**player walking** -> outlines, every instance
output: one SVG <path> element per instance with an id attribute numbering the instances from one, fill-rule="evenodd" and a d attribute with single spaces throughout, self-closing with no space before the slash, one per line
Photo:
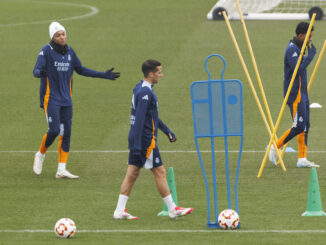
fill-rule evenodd
<path id="1" fill-rule="evenodd" d="M 310 126 L 310 114 L 309 101 L 307 87 L 307 68 L 313 59 L 316 53 L 316 49 L 312 43 L 310 48 L 308 45 L 308 55 L 303 57 L 291 90 L 287 103 L 290 109 L 293 120 L 293 126 L 284 133 L 277 142 L 277 147 L 280 148 L 294 137 L 297 136 L 298 144 L 298 156 L 297 167 L 301 168 L 310 167 L 318 167 L 320 166 L 306 159 L 307 148 L 308 134 Z M 300 22 L 296 28 L 296 36 L 289 43 L 285 51 L 284 64 L 284 96 L 285 96 L 300 54 L 302 46 L 306 36 L 309 26 L 309 24 L 305 22 Z M 269 156 L 270 161 L 275 165 L 277 164 L 277 155 L 273 145 L 272 147 Z M 312 42 L 312 34 L 310 34 L 307 45 Z"/>
<path id="2" fill-rule="evenodd" d="M 50 43 L 44 46 L 39 53 L 33 73 L 35 77 L 40 78 L 40 105 L 44 110 L 48 126 L 48 130 L 43 137 L 39 151 L 35 154 L 33 170 L 36 175 L 41 175 L 42 168 L 46 152 L 58 135 L 60 134 L 58 146 L 59 159 L 58 160 L 58 170 L 56 174 L 56 178 L 79 178 L 66 170 L 66 165 L 69 153 L 73 109 L 71 95 L 72 97 L 73 73 L 74 69 L 79 74 L 84 76 L 101 78 L 114 80 L 121 75 L 117 72 L 113 72 L 113 68 L 105 72 L 101 72 L 89 69 L 83 66 L 81 62 L 72 48 L 66 44 L 66 31 L 64 27 L 57 22 L 52 22 L 49 27 L 49 32 L 51 40 Z"/>
<path id="3" fill-rule="evenodd" d="M 129 158 L 127 172 L 120 189 L 120 193 L 116 209 L 113 215 L 114 219 L 127 219 L 134 220 L 139 218 L 126 213 L 126 204 L 134 184 L 139 175 L 141 167 L 151 170 L 155 178 L 157 188 L 164 202 L 168 208 L 170 218 L 175 218 L 179 216 L 183 216 L 191 213 L 194 208 L 185 208 L 177 207 L 173 200 L 169 190 L 166 178 L 166 171 L 162 164 L 162 162 L 157 144 L 157 129 L 162 130 L 168 137 L 171 142 L 175 142 L 176 138 L 169 128 L 158 118 L 158 103 L 157 98 L 154 92 L 153 87 L 163 76 L 161 63 L 155 60 L 146 60 L 142 66 L 144 77 L 133 89 L 131 113 L 131 125 L 128 138 L 129 146 Z"/>

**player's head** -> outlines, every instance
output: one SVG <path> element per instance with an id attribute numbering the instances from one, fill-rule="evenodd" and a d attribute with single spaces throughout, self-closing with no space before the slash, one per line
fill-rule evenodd
<path id="1" fill-rule="evenodd" d="M 142 65 L 142 71 L 144 75 L 144 78 L 153 84 L 154 84 L 158 83 L 161 78 L 162 76 L 163 78 L 162 67 L 162 66 L 160 62 L 155 60 L 149 59 L 150 60 L 146 60 Z"/>
<path id="2" fill-rule="evenodd" d="M 297 26 L 295 31 L 298 39 L 302 42 L 303 42 L 305 38 L 309 28 L 309 23 L 305 22 L 300 22 Z M 312 41 L 312 32 L 314 29 L 314 27 L 312 27 L 310 35 L 308 42 L 308 43 Z"/>
<path id="3" fill-rule="evenodd" d="M 60 23 L 56 22 L 52 22 L 49 27 L 49 32 L 51 40 L 52 40 L 56 43 L 62 46 L 64 46 L 66 43 L 66 31 L 65 29 Z"/>

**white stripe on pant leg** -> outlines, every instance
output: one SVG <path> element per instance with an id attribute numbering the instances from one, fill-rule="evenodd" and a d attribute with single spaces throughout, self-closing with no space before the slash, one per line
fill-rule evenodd
<path id="1" fill-rule="evenodd" d="M 296 128 L 297 127 L 297 123 L 298 119 L 297 116 L 297 112 L 296 112 L 293 122 L 293 123 L 292 127 Z"/>
<path id="2" fill-rule="evenodd" d="M 63 136 L 64 134 L 64 124 L 60 124 L 60 136 Z"/>
<path id="3" fill-rule="evenodd" d="M 153 149 L 150 155 L 146 160 L 144 167 L 146 169 L 152 169 L 153 167 Z"/>

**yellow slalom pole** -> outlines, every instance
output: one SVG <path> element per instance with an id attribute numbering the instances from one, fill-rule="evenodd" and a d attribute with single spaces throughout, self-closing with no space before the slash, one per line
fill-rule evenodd
<path id="1" fill-rule="evenodd" d="M 326 40 L 325 40 L 321 51 L 316 63 L 315 67 L 312 73 L 310 80 L 308 84 L 308 91 L 309 93 L 310 89 L 315 77 L 320 65 L 322 59 L 326 49 Z"/>
<path id="2" fill-rule="evenodd" d="M 262 97 L 267 115 L 267 116 L 269 120 L 271 130 L 274 131 L 274 126 L 270 111 L 266 97 L 262 83 L 258 68 L 253 51 L 248 32 L 246 26 L 243 16 L 240 6 L 239 0 L 236 0 L 236 4 L 238 11 L 245 36 L 247 44 L 251 58 L 255 72 L 258 83 Z M 280 151 L 276 146 L 275 150 L 277 153 L 279 161 L 282 162 L 283 155 L 282 155 Z M 277 140 L 277 136 L 275 134 L 275 140 Z M 286 170 L 283 168 L 282 166 L 283 170 Z"/>
<path id="3" fill-rule="evenodd" d="M 251 43 L 249 37 L 248 33 L 243 16 L 242 12 L 240 7 L 239 0 L 236 0 L 236 3 L 240 18 L 240 19 L 244 32 L 248 47 L 253 65 L 255 72 L 256 76 L 259 86 L 262 96 L 267 114 L 271 128 L 273 131 L 274 129 L 274 125 L 272 120 L 271 115 L 264 90 L 262 84 L 260 75 L 258 69 L 256 61 L 254 55 Z"/>
<path id="4" fill-rule="evenodd" d="M 280 123 L 287 101 L 293 85 L 299 67 L 309 38 L 314 21 L 315 21 L 316 13 L 314 13 L 311 20 L 302 48 L 300 54 L 299 58 L 294 71 L 293 74 L 292 78 L 288 87 L 287 92 L 285 97 L 276 123 L 275 128 L 270 139 L 267 149 L 259 170 L 258 175 L 257 177 L 260 178 L 262 174 L 262 172 L 265 166 L 268 155 L 271 148 L 272 143 L 274 139 Z"/>
<path id="5" fill-rule="evenodd" d="M 257 104 L 259 110 L 264 122 L 266 128 L 269 134 L 269 136 L 272 136 L 272 132 L 270 128 L 264 112 L 256 92 L 251 78 L 249 74 L 248 70 L 243 58 L 239 47 L 233 32 L 229 21 L 226 15 L 225 11 L 222 12 L 224 18 L 229 31 L 235 47 L 237 52 L 243 68 L 249 84 L 252 92 Z M 285 167 L 283 162 L 281 162 L 282 169 L 285 171 L 286 171 Z M 274 139 L 273 143 L 276 150 L 277 148 L 276 143 Z"/>
<path id="6" fill-rule="evenodd" d="M 312 84 L 315 78 L 316 74 L 318 70 L 322 59 L 326 49 L 326 39 L 325 41 L 321 51 L 316 63 L 316 64 L 313 71 L 309 82 L 308 85 L 307 89 L 309 93 Z M 281 154 L 283 158 L 287 145 L 289 144 L 287 142 L 284 146 Z"/>

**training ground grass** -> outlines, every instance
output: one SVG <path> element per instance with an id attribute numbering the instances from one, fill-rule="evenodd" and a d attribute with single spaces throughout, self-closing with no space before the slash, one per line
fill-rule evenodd
<path id="1" fill-rule="evenodd" d="M 216 0 L 204 1 L 173 0 L 154 2 L 149 0 L 137 1 L 94 1 L 72 0 L 68 2 L 92 5 L 101 11 L 90 18 L 62 21 L 67 30 L 68 40 L 85 66 L 103 71 L 111 67 L 122 73 L 118 81 L 111 81 L 82 77 L 75 74 L 73 91 L 74 113 L 71 146 L 68 168 L 72 173 L 82 176 L 79 180 L 55 180 L 57 154 L 52 152 L 47 153 L 43 174 L 38 177 L 32 174 L 33 157 L 47 128 L 44 115 L 40 109 L 38 95 L 39 81 L 31 75 L 40 48 L 49 41 L 48 30 L 49 23 L 11 26 L 1 26 L 1 39 L 0 94 L 1 99 L 0 140 L 0 244 L 58 244 L 66 241 L 57 239 L 52 232 L 26 233 L 2 232 L 6 230 L 51 230 L 58 219 L 64 217 L 72 218 L 76 223 L 78 231 L 117 230 L 110 233 L 78 232 L 70 242 L 76 244 L 167 244 L 211 244 L 215 243 L 264 244 L 306 244 L 310 242 L 321 245 L 325 239 L 326 221 L 324 217 L 300 217 L 306 208 L 310 170 L 295 168 L 296 153 L 285 154 L 286 173 L 267 164 L 261 179 L 256 178 L 269 138 L 249 88 L 224 22 L 207 21 L 204 17 Z M 225 79 L 240 79 L 244 87 L 244 151 L 241 163 L 239 186 L 239 196 L 241 227 L 240 232 L 196 233 L 169 233 L 163 232 L 122 233 L 131 230 L 206 230 L 206 197 L 204 183 L 196 153 L 182 151 L 195 151 L 190 102 L 190 84 L 194 81 L 208 79 L 203 67 L 204 58 L 213 53 L 223 54 L 227 63 Z M 73 152 L 78 151 L 126 151 L 132 88 L 142 77 L 140 67 L 143 61 L 149 57 L 162 61 L 164 77 L 154 88 L 159 100 L 160 117 L 175 133 L 178 139 L 176 143 L 170 144 L 164 134 L 159 134 L 160 151 L 181 151 L 173 153 L 161 152 L 165 167 L 174 167 L 179 203 L 183 206 L 191 206 L 196 209 L 190 216 L 175 221 L 156 216 L 163 206 L 150 172 L 143 170 L 130 197 L 128 208 L 131 213 L 140 217 L 138 222 L 113 221 L 112 217 L 118 197 L 120 184 L 124 176 L 128 152 Z M 297 21 L 247 21 L 247 25 L 268 101 L 275 122 L 283 100 L 282 93 L 283 60 L 284 50 L 288 42 L 293 36 Z M 57 19 L 87 14 L 87 9 L 79 7 L 40 4 L 36 1 L 0 1 L 0 23 L 9 24 Z M 325 109 L 311 110 L 311 126 L 309 134 L 309 150 L 318 152 L 308 154 L 309 158 L 322 166 L 318 171 L 322 201 L 326 198 L 325 164 L 326 152 Z M 310 101 L 326 105 L 324 80 L 326 73 L 323 60 L 310 93 Z M 231 21 L 254 81 L 255 80 L 239 20 Z M 325 22 L 316 22 L 313 38 L 318 54 L 326 36 Z M 219 183 L 225 184 L 223 172 L 224 158 L 223 153 L 217 153 Z M 287 107 L 280 126 L 278 135 L 292 125 Z M 209 66 L 214 77 L 219 78 L 221 64 L 211 62 Z M 225 208 L 225 190 L 219 189 L 220 210 Z M 230 145 L 230 150 L 237 150 L 237 144 L 234 138 Z M 234 165 L 237 154 L 231 153 L 230 161 Z M 317 58 L 308 68 L 309 77 Z M 289 145 L 297 150 L 295 139 Z M 217 144 L 217 150 L 223 150 L 223 144 Z M 56 151 L 56 142 L 49 150 Z M 322 232 L 294 232 L 302 230 Z"/>

